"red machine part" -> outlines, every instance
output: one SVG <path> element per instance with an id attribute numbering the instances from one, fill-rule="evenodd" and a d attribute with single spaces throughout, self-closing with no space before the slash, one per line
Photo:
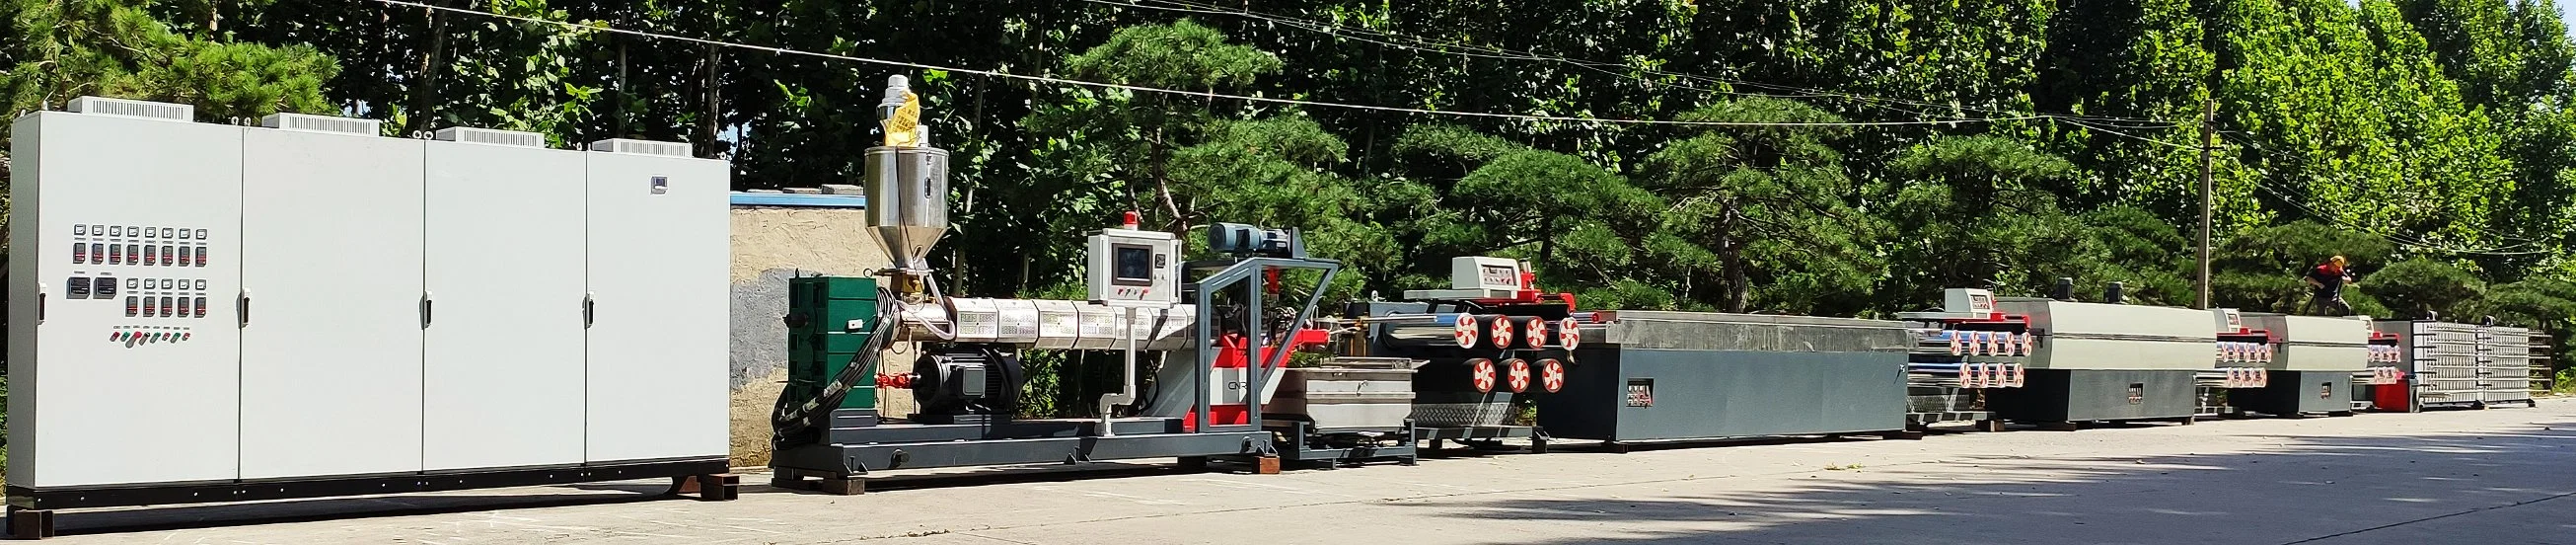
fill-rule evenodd
<path id="1" fill-rule="evenodd" d="M 1480 326 L 1472 314 L 1460 313 L 1453 321 L 1453 335 L 1459 348 L 1463 349 L 1474 348 L 1479 338 Z"/>
<path id="2" fill-rule="evenodd" d="M 1564 366 L 1558 359 L 1541 359 L 1540 366 L 1540 383 L 1543 390 L 1549 393 L 1555 393 L 1561 391 L 1565 383 L 1566 375 Z"/>
<path id="3" fill-rule="evenodd" d="M 1495 316 L 1490 318 L 1490 336 L 1492 343 L 1498 347 L 1508 347 L 1514 340 L 1513 331 L 1514 319 L 1506 316 Z"/>
<path id="4" fill-rule="evenodd" d="M 1491 393 L 1497 381 L 1497 373 L 1493 361 L 1489 359 L 1477 358 L 1468 361 L 1471 381 L 1479 393 Z"/>
<path id="5" fill-rule="evenodd" d="M 1523 322 L 1518 326 L 1523 329 L 1525 348 L 1530 349 L 1539 349 L 1547 346 L 1549 334 L 1546 321 L 1542 318 L 1531 317 L 1517 319 Z"/>
<path id="6" fill-rule="evenodd" d="M 1227 334 L 1218 338 L 1216 355 L 1212 366 L 1215 370 L 1238 369 L 1247 374 L 1267 372 L 1269 359 L 1276 357 L 1279 346 L 1264 346 L 1259 349 L 1259 355 L 1266 365 L 1257 370 L 1246 358 L 1248 339 L 1240 334 Z M 1249 425 L 1250 402 L 1258 401 L 1259 392 L 1244 392 L 1245 401 L 1241 403 L 1210 404 L 1207 420 L 1211 425 Z M 1307 350 L 1330 343 L 1331 331 L 1322 329 L 1300 328 L 1288 337 L 1286 344 L 1289 351 Z M 1195 431 L 1197 424 L 1197 418 L 1184 420 L 1184 429 Z M 1277 365 L 1286 365 L 1284 358 Z M 1221 376 L 1225 371 L 1217 371 Z"/>
<path id="7" fill-rule="evenodd" d="M 1513 358 L 1506 361 L 1508 367 L 1507 382 L 1512 392 L 1517 393 L 1525 392 L 1530 384 L 1531 380 L 1531 371 L 1529 363 L 1525 359 Z"/>
<path id="8" fill-rule="evenodd" d="M 1569 317 L 1563 319 L 1558 322 L 1556 331 L 1561 348 L 1570 351 L 1576 349 L 1580 342 L 1581 338 L 1579 323 L 1576 319 Z M 1549 391 L 1555 391 L 1552 387 Z"/>

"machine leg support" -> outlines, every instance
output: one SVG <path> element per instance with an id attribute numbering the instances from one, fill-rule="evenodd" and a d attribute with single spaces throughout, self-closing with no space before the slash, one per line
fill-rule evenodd
<path id="1" fill-rule="evenodd" d="M 858 478 L 824 478 L 815 481 L 814 486 L 817 491 L 829 494 L 847 496 L 864 494 L 866 490 L 866 480 Z"/>
<path id="2" fill-rule="evenodd" d="M 1547 437 L 1543 435 L 1533 435 L 1530 452 L 1536 454 L 1546 454 L 1549 450 L 1549 441 Z"/>
<path id="3" fill-rule="evenodd" d="M 24 510 L 12 508 L 6 514 L 9 535 L 12 539 L 33 540 L 49 538 L 54 536 L 54 527 L 53 512 L 49 510 Z"/>
<path id="4" fill-rule="evenodd" d="M 1177 459 L 1178 466 L 1183 469 L 1193 471 L 1203 471 L 1209 468 L 1210 461 L 1209 457 L 1199 456 L 1181 457 Z"/>
<path id="5" fill-rule="evenodd" d="M 1275 456 L 1260 456 L 1252 459 L 1253 465 L 1253 473 L 1261 475 L 1275 475 L 1281 473 L 1282 458 Z"/>
<path id="6" fill-rule="evenodd" d="M 2001 432 L 2006 430 L 2006 424 L 2003 420 L 1990 419 L 1977 421 L 1974 425 L 1974 430 L 1982 432 Z"/>
<path id="7" fill-rule="evenodd" d="M 697 498 L 702 501 L 731 501 L 739 498 L 740 475 L 728 474 L 711 474 L 695 476 L 693 480 L 697 482 Z"/>

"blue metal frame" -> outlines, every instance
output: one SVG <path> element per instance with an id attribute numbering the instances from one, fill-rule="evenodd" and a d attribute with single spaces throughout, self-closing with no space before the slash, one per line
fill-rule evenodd
<path id="1" fill-rule="evenodd" d="M 730 204 L 736 206 L 769 206 L 823 208 L 865 208 L 867 198 L 862 195 L 842 195 L 733 192 L 730 196 Z"/>

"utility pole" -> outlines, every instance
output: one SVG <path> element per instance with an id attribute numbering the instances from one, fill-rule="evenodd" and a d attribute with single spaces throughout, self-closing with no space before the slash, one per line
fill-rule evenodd
<path id="1" fill-rule="evenodd" d="M 2211 239 L 2213 204 L 2212 194 L 2215 108 L 2214 97 L 2205 101 L 2204 115 L 2201 131 L 2203 143 L 2201 150 L 2201 181 L 2199 189 L 2201 204 L 2201 217 L 2198 240 L 2198 295 L 2196 308 L 2204 309 L 2211 308 Z"/>

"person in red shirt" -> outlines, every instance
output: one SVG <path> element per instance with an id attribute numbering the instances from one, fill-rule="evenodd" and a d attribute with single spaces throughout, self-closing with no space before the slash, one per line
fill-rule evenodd
<path id="1" fill-rule="evenodd" d="M 2346 316 L 2351 314 L 2351 308 L 2341 295 L 2342 288 L 2348 285 L 2357 285 L 2346 267 L 2347 261 L 2344 256 L 2336 255 L 2327 262 L 2309 270 L 2302 280 L 2311 288 L 2312 296 L 2302 308 L 2300 314 L 2310 314 L 2319 309 L 2330 311 L 2332 316 Z"/>

